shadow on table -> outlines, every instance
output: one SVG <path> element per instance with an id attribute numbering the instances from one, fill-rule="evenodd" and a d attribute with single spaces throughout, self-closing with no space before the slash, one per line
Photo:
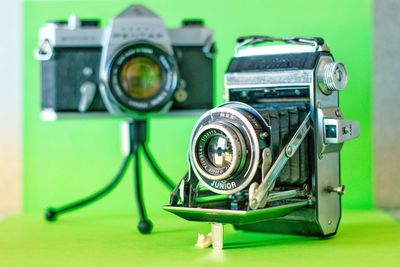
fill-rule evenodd
<path id="1" fill-rule="evenodd" d="M 238 231 L 238 232 L 231 235 L 225 237 L 224 248 L 226 250 L 247 248 L 260 247 L 266 247 L 283 246 L 281 245 L 287 246 L 303 244 L 309 243 L 313 243 L 320 240 L 322 238 L 313 237 L 309 237 L 290 235 L 275 234 L 263 233 L 254 233 Z"/>
<path id="2" fill-rule="evenodd" d="M 396 246 L 400 247 L 400 224 L 392 220 L 385 220 L 367 221 L 360 221 L 349 223 L 345 223 L 339 226 L 337 235 L 327 238 L 301 236 L 277 234 L 247 232 L 243 231 L 231 232 L 225 236 L 224 249 L 234 249 L 256 247 L 268 247 L 283 246 L 287 247 L 307 244 L 312 246 L 317 245 L 327 245 L 332 243 L 343 247 L 352 246 L 356 246 L 360 247 L 365 246 L 377 246 L 381 245 L 386 246 Z"/>

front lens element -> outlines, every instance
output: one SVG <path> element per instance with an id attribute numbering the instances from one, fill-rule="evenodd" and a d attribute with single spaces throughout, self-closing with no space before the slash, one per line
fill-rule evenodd
<path id="1" fill-rule="evenodd" d="M 224 136 L 222 135 L 217 135 L 212 137 L 209 141 L 206 149 L 207 149 L 208 160 L 209 160 L 211 164 L 218 168 L 222 168 L 229 167 L 232 161 L 233 157 L 233 152 L 231 144 L 228 139 Z"/>
<path id="2" fill-rule="evenodd" d="M 134 99 L 145 99 L 150 98 L 156 95 L 160 90 L 162 82 L 162 71 L 159 65 L 152 59 L 148 57 L 144 56 L 137 56 L 130 59 L 124 62 L 119 73 L 119 82 L 125 93 L 130 97 Z"/>
<path id="3" fill-rule="evenodd" d="M 194 158 L 200 172 L 209 179 L 214 180 L 221 180 L 229 178 L 241 169 L 246 157 L 244 154 L 244 148 L 245 144 L 241 134 L 233 125 L 211 124 L 204 127 L 202 131 L 198 133 L 195 139 L 195 146 L 193 153 Z"/>

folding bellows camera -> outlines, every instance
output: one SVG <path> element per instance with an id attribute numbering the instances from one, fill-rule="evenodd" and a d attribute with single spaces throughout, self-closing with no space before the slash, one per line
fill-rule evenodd
<path id="1" fill-rule="evenodd" d="M 347 83 L 347 73 L 343 64 L 335 61 L 323 38 L 276 38 L 257 36 L 251 36 L 239 39 L 235 54 L 228 67 L 225 78 L 226 103 L 205 113 L 198 121 L 192 132 L 189 151 L 189 171 L 172 193 L 169 204 L 165 209 L 187 220 L 211 222 L 212 228 L 212 240 L 214 248 L 223 248 L 223 224 L 233 224 L 236 229 L 251 231 L 283 233 L 325 237 L 336 234 L 341 216 L 341 196 L 344 192 L 344 187 L 340 182 L 340 151 L 344 141 L 357 137 L 359 133 L 358 122 L 345 120 L 339 106 L 338 91 L 343 90 Z"/>

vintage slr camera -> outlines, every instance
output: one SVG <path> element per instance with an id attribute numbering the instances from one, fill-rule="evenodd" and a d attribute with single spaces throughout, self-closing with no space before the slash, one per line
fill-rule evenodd
<path id="1" fill-rule="evenodd" d="M 192 132 L 189 153 L 189 171 L 171 195 L 170 204 L 165 209 L 188 220 L 212 222 L 212 241 L 214 248 L 223 248 L 223 224 L 229 223 L 239 230 L 295 234 L 324 237 L 336 234 L 341 215 L 341 196 L 344 192 L 344 187 L 340 182 L 340 159 L 339 152 L 344 142 L 360 135 L 358 122 L 345 120 L 339 108 L 338 91 L 343 90 L 347 82 L 347 74 L 343 64 L 335 61 L 323 39 L 317 38 L 277 38 L 254 36 L 239 39 L 235 55 L 231 61 L 225 76 L 226 103 L 205 113 L 198 121 Z"/>
<path id="2" fill-rule="evenodd" d="M 132 5 L 112 20 L 106 29 L 100 29 L 97 20 L 79 20 L 75 15 L 71 15 L 68 21 L 52 22 L 41 28 L 39 34 L 40 44 L 36 54 L 38 59 L 42 62 L 42 119 L 51 120 L 61 117 L 89 115 L 110 113 L 114 115 L 136 116 L 167 111 L 180 113 L 211 109 L 213 105 L 213 67 L 214 45 L 212 30 L 203 27 L 201 20 L 188 20 L 183 22 L 184 27 L 176 29 L 166 29 L 162 19 L 142 5 Z"/>

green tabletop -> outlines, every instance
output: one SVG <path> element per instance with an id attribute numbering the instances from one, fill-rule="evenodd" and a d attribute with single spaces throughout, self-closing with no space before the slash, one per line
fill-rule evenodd
<path id="1" fill-rule="evenodd" d="M 45 222 L 40 214 L 23 215 L 7 218 L 0 223 L 0 266 L 191 266 L 309 266 L 400 266 L 400 224 L 393 216 L 381 211 L 345 211 L 338 234 L 334 238 L 324 239 L 285 235 L 251 233 L 236 231 L 230 226 L 226 226 L 225 239 L 225 248 L 222 252 L 211 249 L 198 249 L 194 247 L 198 232 L 207 233 L 210 229 L 209 224 L 188 222 L 167 213 L 152 217 L 155 226 L 154 231 L 151 235 L 141 235 L 136 230 L 136 218 L 129 214 L 94 214 L 81 211 L 63 217 L 56 223 Z"/>

